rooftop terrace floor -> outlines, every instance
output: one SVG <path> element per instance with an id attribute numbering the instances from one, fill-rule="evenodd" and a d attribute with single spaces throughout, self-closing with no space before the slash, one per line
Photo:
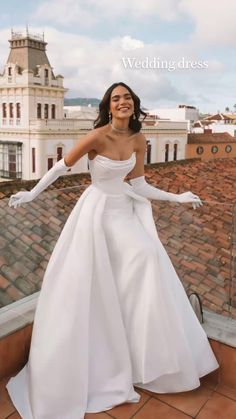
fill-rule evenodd
<path id="1" fill-rule="evenodd" d="M 236 389 L 231 388 L 221 384 L 216 384 L 212 373 L 201 379 L 201 386 L 192 391 L 175 394 L 162 394 L 152 393 L 145 390 L 135 389 L 142 395 L 139 403 L 122 404 L 108 411 L 94 414 L 86 414 L 84 419 L 129 419 L 133 418 L 138 419 L 186 419 L 190 418 L 205 419 L 236 419 Z M 21 417 L 17 412 L 12 404 L 5 386 L 8 379 L 7 377 L 0 382 L 0 419 L 20 419 Z"/>

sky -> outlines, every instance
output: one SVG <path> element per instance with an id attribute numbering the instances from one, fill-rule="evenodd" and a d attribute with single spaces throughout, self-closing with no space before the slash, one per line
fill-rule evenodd
<path id="1" fill-rule="evenodd" d="M 129 85 L 141 99 L 141 103 L 145 108 L 175 107 L 181 104 L 196 106 L 201 112 L 223 112 L 227 106 L 233 111 L 236 103 L 236 56 L 235 52 L 236 36 L 236 0 L 217 1 L 213 0 L 56 0 L 25 0 L 21 3 L 17 0 L 9 0 L 1 3 L 0 46 L 0 72 L 2 72 L 9 53 L 8 39 L 11 35 L 11 28 L 15 31 L 24 31 L 27 25 L 31 34 L 44 34 L 47 44 L 47 54 L 55 74 L 62 74 L 64 78 L 64 86 L 69 89 L 65 97 L 94 97 L 101 99 L 106 89 L 114 82 L 122 81 Z"/>

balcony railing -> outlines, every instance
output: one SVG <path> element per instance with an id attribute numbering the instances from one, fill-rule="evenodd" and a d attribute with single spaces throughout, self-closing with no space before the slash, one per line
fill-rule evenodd
<path id="1" fill-rule="evenodd" d="M 60 120 L 54 119 L 36 119 L 30 121 L 30 129 L 33 130 L 41 130 L 48 131 L 52 130 L 57 131 L 55 130 L 61 131 L 74 130 L 76 131 L 82 129 L 92 129 L 93 125 L 93 121 L 86 120 L 72 119 L 63 119 L 65 120 L 59 119 Z"/>

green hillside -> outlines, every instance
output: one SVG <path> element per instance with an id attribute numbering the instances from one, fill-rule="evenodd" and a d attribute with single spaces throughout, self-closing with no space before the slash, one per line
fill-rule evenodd
<path id="1" fill-rule="evenodd" d="M 90 103 L 91 105 L 92 106 L 98 106 L 100 102 L 100 100 L 96 98 L 83 98 L 77 97 L 79 98 L 65 98 L 64 101 L 64 106 L 88 106 Z"/>

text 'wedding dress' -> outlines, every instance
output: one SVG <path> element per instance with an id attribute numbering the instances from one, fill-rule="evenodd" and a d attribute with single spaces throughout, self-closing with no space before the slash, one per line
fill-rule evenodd
<path id="1" fill-rule="evenodd" d="M 23 419 L 83 419 L 85 412 L 99 412 L 125 402 L 138 402 L 140 398 L 133 385 L 159 393 L 178 392 L 190 390 L 200 385 L 199 379 L 219 366 L 209 344 L 207 337 L 190 304 L 184 289 L 156 232 L 150 201 L 134 193 L 131 186 L 122 181 L 135 165 L 135 153 L 128 160 L 118 161 L 99 155 L 89 161 L 92 183 L 84 192 L 71 212 L 56 244 L 46 270 L 36 310 L 28 363 L 17 375 L 9 380 L 7 388 L 13 402 Z"/>

